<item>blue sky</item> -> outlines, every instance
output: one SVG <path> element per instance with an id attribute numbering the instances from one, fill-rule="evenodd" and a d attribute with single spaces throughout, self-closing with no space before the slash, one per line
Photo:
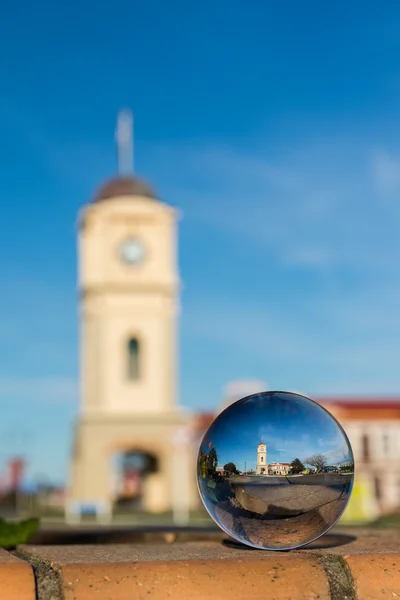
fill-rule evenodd
<path id="1" fill-rule="evenodd" d="M 0 461 L 15 452 L 30 452 L 30 476 L 64 477 L 72 421 L 77 409 L 77 338 L 75 224 L 78 208 L 90 198 L 98 184 L 116 170 L 114 135 L 116 113 L 121 106 L 129 105 L 135 113 L 135 169 L 156 186 L 164 199 L 181 207 L 180 266 L 184 286 L 181 325 L 181 402 L 188 407 L 215 408 L 228 381 L 241 378 L 265 380 L 270 388 L 296 390 L 309 394 L 393 394 L 400 389 L 398 362 L 400 343 L 399 219 L 400 165 L 400 65 L 399 2 L 391 1 L 382 6 L 370 1 L 303 2 L 229 1 L 190 3 L 182 0 L 102 3 L 72 1 L 64 6 L 45 1 L 32 4 L 23 0 L 14 8 L 10 2 L 3 10 L 0 26 L 1 62 L 0 66 L 1 254 L 2 290 L 0 301 L 0 397 L 4 413 L 0 438 Z"/>
<path id="2" fill-rule="evenodd" d="M 223 466 L 229 462 L 233 462 L 239 470 L 256 469 L 257 447 L 262 440 L 267 446 L 267 463 L 278 462 L 291 463 L 296 457 L 303 461 L 314 454 L 323 454 L 330 465 L 351 460 L 351 451 L 341 429 L 325 410 L 298 395 L 273 393 L 269 396 L 256 395 L 235 404 L 217 418 L 206 433 L 201 445 L 201 450 L 208 453 L 210 441 L 217 452 L 219 466 Z"/>

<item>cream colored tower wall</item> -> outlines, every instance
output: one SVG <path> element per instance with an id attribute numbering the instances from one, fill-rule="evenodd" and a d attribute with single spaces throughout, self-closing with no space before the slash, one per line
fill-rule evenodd
<path id="1" fill-rule="evenodd" d="M 81 421 L 77 432 L 79 442 L 76 448 L 73 463 L 74 470 L 70 492 L 70 498 L 87 502 L 100 500 L 111 503 L 113 496 L 112 483 L 113 465 L 113 458 L 118 454 L 128 450 L 147 452 L 157 457 L 159 469 L 157 473 L 151 474 L 145 478 L 144 503 L 146 510 L 153 512 L 161 512 L 171 508 L 174 478 L 177 474 L 173 473 L 171 459 L 173 452 L 173 434 L 176 427 L 185 422 L 184 418 L 171 414 L 169 418 L 139 418 L 134 421 L 117 416 L 108 420 L 91 416 L 86 420 Z M 196 506 L 195 486 L 193 485 L 187 502 L 192 509 Z M 190 479 L 195 470 L 189 463 L 189 472 L 178 474 L 179 478 L 184 477 Z"/>
<path id="2" fill-rule="evenodd" d="M 84 304 L 82 318 L 83 335 L 82 344 L 82 394 L 84 411 L 147 413 L 157 414 L 174 409 L 176 404 L 176 312 L 175 299 L 158 294 L 147 294 L 135 295 L 107 292 L 100 297 L 88 298 Z M 130 337 L 136 337 L 140 342 L 140 377 L 136 380 L 130 380 L 127 375 L 128 358 L 127 347 Z"/>
<path id="3" fill-rule="evenodd" d="M 79 239 L 79 281 L 82 292 L 81 303 L 81 408 L 83 412 L 159 414 L 174 409 L 176 404 L 176 321 L 178 309 L 178 285 L 175 212 L 160 202 L 133 197 L 124 197 L 88 206 L 83 213 Z M 134 265 L 124 264 L 120 257 L 120 249 L 123 242 L 132 238 L 140 240 L 145 247 L 146 255 L 142 263 Z M 127 375 L 127 344 L 132 336 L 140 341 L 140 378 L 131 381 Z"/>
<path id="4" fill-rule="evenodd" d="M 126 285 L 153 287 L 158 289 L 167 288 L 174 288 L 178 285 L 177 252 L 176 212 L 173 208 L 155 200 L 137 197 L 128 197 L 124 196 L 107 201 L 103 201 L 86 206 L 81 215 L 81 226 L 79 238 L 79 285 L 85 288 Z M 130 265 L 126 265 L 120 260 L 119 255 L 121 242 L 130 237 L 138 238 L 146 245 L 147 257 L 142 266 L 134 268 Z"/>

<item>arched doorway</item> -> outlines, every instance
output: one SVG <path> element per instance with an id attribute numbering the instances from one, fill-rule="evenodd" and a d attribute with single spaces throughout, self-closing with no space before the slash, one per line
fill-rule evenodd
<path id="1" fill-rule="evenodd" d="M 114 514 L 129 513 L 133 511 L 148 511 L 146 492 L 146 481 L 150 477 L 160 472 L 160 466 L 158 456 L 149 452 L 138 449 L 130 449 L 113 457 L 113 510 Z"/>

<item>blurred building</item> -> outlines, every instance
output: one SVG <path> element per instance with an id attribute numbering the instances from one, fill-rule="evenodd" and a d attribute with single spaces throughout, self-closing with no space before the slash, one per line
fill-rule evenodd
<path id="1" fill-rule="evenodd" d="M 76 423 L 67 504 L 68 513 L 82 512 L 82 507 L 92 507 L 96 512 L 110 513 L 116 500 L 113 476 L 117 455 L 130 455 L 132 465 L 122 461 L 124 482 L 122 496 L 141 490 L 141 507 L 146 511 L 163 512 L 171 509 L 174 496 L 185 494 L 184 502 L 190 506 L 197 504 L 196 489 L 184 485 L 190 470 L 187 452 L 182 452 L 179 430 L 188 426 L 190 418 L 182 412 L 177 404 L 177 337 L 176 324 L 179 308 L 179 277 L 177 265 L 177 211 L 160 200 L 152 188 L 138 178 L 131 176 L 119 176 L 102 185 L 90 203 L 83 207 L 79 220 L 80 359 L 81 389 L 80 415 Z"/>
<path id="2" fill-rule="evenodd" d="M 400 507 L 400 398 L 347 398 L 338 398 L 320 399 L 319 402 L 339 421 L 349 438 L 353 450 L 355 462 L 355 483 L 351 501 L 345 515 L 350 521 L 365 520 L 370 520 L 381 514 L 390 513 Z"/>
<path id="3" fill-rule="evenodd" d="M 37 505 L 46 511 L 63 511 L 65 504 L 65 489 L 50 485 L 48 486 L 39 486 L 36 492 L 36 499 Z"/>

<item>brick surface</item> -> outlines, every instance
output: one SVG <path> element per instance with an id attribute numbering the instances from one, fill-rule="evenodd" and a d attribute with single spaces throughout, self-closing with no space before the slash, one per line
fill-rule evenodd
<path id="1" fill-rule="evenodd" d="M 181 542 L 158 544 L 127 544 L 115 545 L 111 544 L 103 545 L 38 546 L 21 546 L 19 550 L 46 563 L 79 564 L 90 564 L 115 562 L 119 563 L 165 561 L 207 560 L 212 561 L 221 559 L 275 556 L 282 557 L 282 553 L 273 553 L 248 549 L 244 546 L 238 547 L 231 547 L 220 542 L 208 541 L 201 542 Z"/>
<path id="2" fill-rule="evenodd" d="M 18 559 L 11 554 L 0 548 L 0 596 L 1 600 L 35 600 L 35 584 L 32 567 L 28 563 Z"/>
<path id="3" fill-rule="evenodd" d="M 225 536 L 195 541 L 171 533 L 164 536 L 163 541 L 140 543 L 51 546 L 29 545 L 20 547 L 19 551 L 37 567 L 39 600 L 95 600 L 133 600 L 145 598 L 179 600 L 188 598 L 218 600 L 232 597 L 236 599 L 295 600 L 345 600 L 400 599 L 399 545 L 400 529 L 374 530 L 342 529 L 337 528 L 304 549 L 286 552 L 274 552 L 258 551 L 236 543 Z"/>
<path id="4" fill-rule="evenodd" d="M 357 595 L 360 600 L 376 600 L 380 599 L 384 600 L 400 598 L 400 554 L 391 554 L 373 555 L 363 554 L 346 556 L 345 554 L 344 558 L 350 567 L 356 588 Z"/>
<path id="5" fill-rule="evenodd" d="M 336 554 L 340 555 L 349 554 L 359 554 L 363 553 L 368 554 L 397 553 L 400 551 L 400 528 L 375 529 L 341 528 L 334 528 L 328 533 L 309 545 L 301 549 L 300 552 L 319 552 L 325 554 Z"/>
<path id="6" fill-rule="evenodd" d="M 25 547 L 25 551 L 42 560 L 60 574 L 65 600 L 137 600 L 145 598 L 179 600 L 186 598 L 197 600 L 203 599 L 224 600 L 230 596 L 238 600 L 264 600 L 269 597 L 278 600 L 296 599 L 301 600 L 329 600 L 329 584 L 323 567 L 317 558 L 311 555 L 303 555 L 257 552 L 251 554 L 213 547 L 209 543 L 201 544 L 181 544 L 171 545 L 168 551 L 161 551 L 159 546 L 149 548 L 112 546 L 106 551 L 104 547 L 44 548 Z"/>
<path id="7" fill-rule="evenodd" d="M 42 530 L 32 538 L 32 545 L 41 545 L 106 544 L 123 544 L 128 543 L 137 544 L 159 544 L 175 542 L 186 542 L 212 540 L 218 542 L 228 537 L 220 529 L 208 530 L 203 530 L 199 528 L 195 531 L 178 531 L 170 530 L 158 531 L 154 528 L 132 527 L 93 527 L 83 526 L 75 528 L 65 526 L 56 530 Z M 341 554 L 344 552 L 353 553 L 397 552 L 399 548 L 399 542 L 400 534 L 399 529 L 379 529 L 371 528 L 367 529 L 335 527 L 328 533 L 300 551 L 306 551 Z"/>

